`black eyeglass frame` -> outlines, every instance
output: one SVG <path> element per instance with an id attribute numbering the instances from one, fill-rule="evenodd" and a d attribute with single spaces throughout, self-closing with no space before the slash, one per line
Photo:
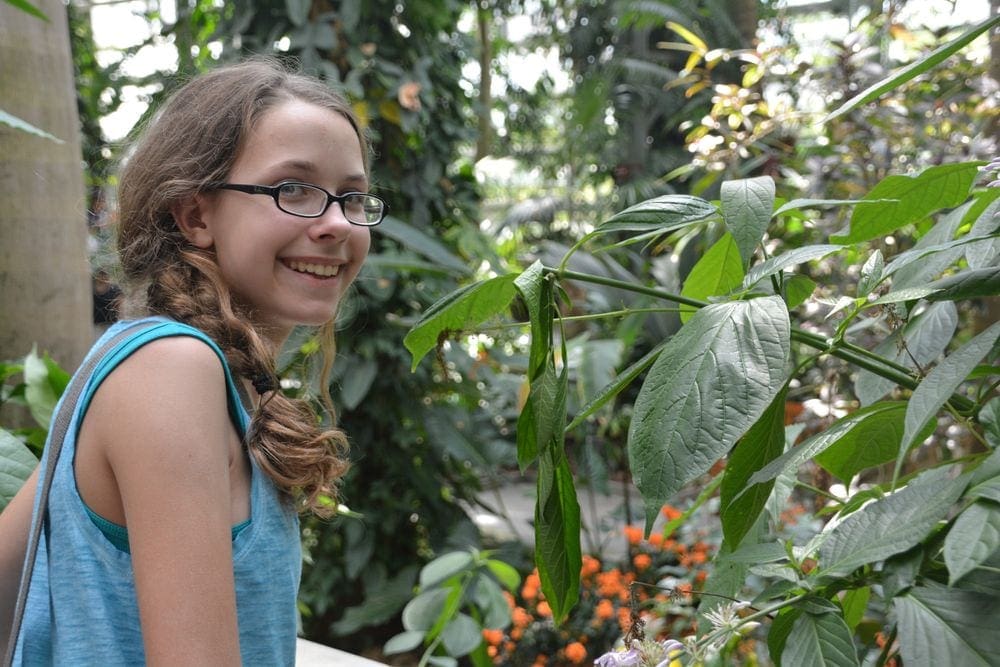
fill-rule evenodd
<path id="1" fill-rule="evenodd" d="M 268 186 L 252 184 L 224 183 L 212 184 L 211 189 L 233 190 L 250 194 L 268 195 L 273 199 L 277 208 L 283 212 L 299 217 L 311 219 L 323 216 L 334 202 L 340 206 L 342 213 L 349 223 L 364 227 L 373 227 L 381 223 L 385 219 L 389 206 L 380 196 L 368 193 L 354 191 L 336 195 L 319 186 L 309 183 L 298 181 L 286 181 L 274 186 Z M 304 214 L 288 210 L 282 207 L 279 198 L 280 192 L 282 188 L 289 185 L 304 186 L 323 192 L 328 199 L 321 212 L 314 214 Z M 381 215 L 378 221 L 371 223 L 354 221 L 350 219 L 344 206 L 344 201 L 353 196 L 361 196 L 375 199 L 381 203 Z"/>

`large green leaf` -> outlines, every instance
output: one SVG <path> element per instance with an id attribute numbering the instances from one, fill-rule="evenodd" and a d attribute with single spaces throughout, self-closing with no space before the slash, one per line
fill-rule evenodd
<path id="1" fill-rule="evenodd" d="M 852 214 L 849 235 L 842 237 L 834 237 L 830 240 L 838 243 L 851 243 L 873 239 L 889 233 L 908 223 L 914 222 L 937 210 L 957 206 L 964 201 L 977 174 L 979 163 L 967 162 L 934 166 L 915 176 L 891 175 L 880 182 L 866 195 L 865 200 L 891 199 L 896 201 L 855 208 Z"/>
<path id="2" fill-rule="evenodd" d="M 528 311 L 531 331 L 531 342 L 528 375 L 530 380 L 540 373 L 550 353 L 553 314 L 552 307 L 552 283 L 547 280 L 540 261 L 536 261 L 517 277 L 514 283 Z"/>
<path id="3" fill-rule="evenodd" d="M 688 195 L 672 194 L 654 198 L 641 202 L 618 213 L 603 223 L 595 230 L 595 234 L 629 231 L 647 232 L 656 231 L 661 233 L 678 229 L 707 219 L 718 214 L 717 208 L 704 199 Z"/>
<path id="4" fill-rule="evenodd" d="M 923 311 L 911 317 L 904 328 L 895 332 L 876 347 L 874 353 L 913 369 L 915 361 L 922 369 L 935 361 L 943 353 L 955 332 L 958 321 L 957 309 L 952 301 L 942 301 L 931 305 Z M 861 370 L 855 383 L 855 392 L 862 405 L 869 405 L 880 399 L 896 386 L 893 381 L 866 370 Z"/>
<path id="5" fill-rule="evenodd" d="M 846 433 L 832 446 L 816 454 L 815 462 L 845 482 L 850 482 L 854 475 L 863 470 L 893 460 L 898 450 L 903 430 L 903 421 L 907 405 L 903 402 L 879 404 L 879 409 L 868 413 L 858 426 Z"/>
<path id="6" fill-rule="evenodd" d="M 38 462 L 29 449 L 18 439 L 6 430 L 0 428 L 0 512 L 4 509 L 31 474 Z"/>
<path id="7" fill-rule="evenodd" d="M 752 474 L 769 462 L 783 453 L 785 445 L 785 433 L 784 422 L 787 388 L 783 388 L 778 394 L 764 413 L 738 442 L 729 457 L 720 489 L 720 515 L 726 543 L 735 549 L 757 520 L 769 497 L 773 483 L 757 484 L 741 496 L 739 502 L 733 502 L 747 486 L 746 482 Z"/>
<path id="8" fill-rule="evenodd" d="M 945 562 L 948 568 L 950 584 L 954 584 L 972 569 L 976 568 L 1000 548 L 1000 503 L 989 500 L 978 500 L 965 509 L 956 519 L 945 540 L 944 553 Z"/>
<path id="9" fill-rule="evenodd" d="M 939 47 L 923 58 L 906 66 L 882 80 L 870 86 L 850 99 L 826 117 L 823 122 L 827 122 L 867 103 L 875 100 L 885 93 L 895 89 L 904 83 L 935 67 L 950 56 L 963 48 L 978 36 L 988 30 L 1000 21 L 1000 17 L 994 16 L 967 31 L 955 39 Z"/>
<path id="10" fill-rule="evenodd" d="M 913 248 L 893 258 L 886 267 L 885 274 L 892 276 L 892 289 L 897 290 L 925 285 L 955 263 L 964 251 L 963 246 L 951 246 L 946 249 L 941 249 L 953 242 L 958 231 L 965 223 L 966 217 L 972 214 L 978 200 L 973 200 L 965 203 L 939 217 L 933 227 L 917 241 Z M 902 255 L 906 255 L 900 263 L 896 262 Z M 910 257 L 918 261 L 910 262 Z M 923 251 L 930 251 L 926 255 Z"/>
<path id="11" fill-rule="evenodd" d="M 764 237 L 774 209 L 775 195 L 775 183 L 769 176 L 765 176 L 724 182 L 721 187 L 721 206 L 724 221 L 737 246 L 744 265 L 748 265 L 753 256 L 757 246 Z"/>
<path id="12" fill-rule="evenodd" d="M 444 588 L 433 588 L 422 592 L 411 600 L 404 609 L 401 618 L 403 626 L 406 630 L 428 631 L 434 626 L 445 609 L 451 590 Z"/>
<path id="13" fill-rule="evenodd" d="M 978 242 L 965 249 L 965 255 L 970 268 L 975 269 L 987 268 L 996 262 L 997 257 L 1000 256 L 1000 211 L 1000 188 L 989 188 L 988 191 L 995 197 L 975 222 L 968 236 L 974 238 L 978 238 L 988 235 L 992 235 L 992 240 L 988 242 Z"/>
<path id="14" fill-rule="evenodd" d="M 513 274 L 494 278 L 468 285 L 446 296 L 431 306 L 405 336 L 403 343 L 413 357 L 411 369 L 415 370 L 421 359 L 438 344 L 439 339 L 474 327 L 487 319 L 504 311 L 515 295 L 514 278 Z"/>
<path id="15" fill-rule="evenodd" d="M 813 572 L 818 575 L 845 576 L 863 565 L 876 563 L 908 549 L 924 540 L 960 496 L 968 481 L 965 477 L 948 479 L 948 468 L 939 468 L 925 472 L 899 491 L 865 506 L 847 517 L 828 532 L 820 548 L 820 569 Z"/>
<path id="16" fill-rule="evenodd" d="M 645 502 L 647 534 L 663 504 L 686 484 L 707 470 L 724 455 L 760 416 L 783 386 L 789 354 L 790 327 L 787 310 L 778 296 L 745 301 L 710 305 L 700 310 L 667 344 L 645 379 L 635 402 L 628 442 L 630 468 Z"/>
<path id="17" fill-rule="evenodd" d="M 1000 597 L 928 583 L 911 589 L 908 594 L 894 599 L 893 604 L 897 621 L 900 651 L 906 667 L 940 667 L 944 665 L 991 667 L 1000 663 Z"/>
<path id="18" fill-rule="evenodd" d="M 681 292 L 682 296 L 704 301 L 708 297 L 726 294 L 741 283 L 744 273 L 739 250 L 731 234 L 727 232 L 702 256 L 687 275 Z M 682 322 L 686 323 L 697 309 L 690 306 L 681 305 L 680 317 Z"/>
<path id="19" fill-rule="evenodd" d="M 851 630 L 839 612 L 831 610 L 827 613 L 803 613 L 794 621 L 780 657 L 781 664 L 791 667 L 805 666 L 816 667 L 851 667 L 859 665 L 856 650 L 853 643 Z"/>
<path id="20" fill-rule="evenodd" d="M 561 622 L 577 602 L 579 594 L 579 579 L 582 562 L 580 543 L 580 512 L 570 469 L 561 449 L 551 448 L 540 454 L 537 485 L 538 494 L 535 512 L 535 558 L 543 591 L 557 623 Z"/>
<path id="21" fill-rule="evenodd" d="M 441 638 L 448 655 L 458 657 L 466 655 L 476 648 L 483 640 L 481 626 L 471 617 L 463 613 L 458 613 L 448 623 L 441 632 Z"/>
<path id="22" fill-rule="evenodd" d="M 459 573 L 469 569 L 473 563 L 473 555 L 467 551 L 457 551 L 445 553 L 423 566 L 420 573 L 418 583 L 422 589 L 430 588 Z"/>
<path id="23" fill-rule="evenodd" d="M 937 412 L 958 388 L 985 355 L 995 348 L 1000 332 L 1000 322 L 997 322 L 947 357 L 932 370 L 921 382 L 914 391 L 909 401 L 906 414 L 904 431 L 896 465 L 896 474 L 898 475 L 907 453 L 929 422 L 935 418 Z"/>
<path id="24" fill-rule="evenodd" d="M 823 257 L 842 248 L 837 245 L 824 244 L 820 245 L 811 245 L 793 249 L 769 259 L 752 267 L 746 274 L 743 283 L 746 288 L 752 287 L 762 279 L 796 265 Z"/>

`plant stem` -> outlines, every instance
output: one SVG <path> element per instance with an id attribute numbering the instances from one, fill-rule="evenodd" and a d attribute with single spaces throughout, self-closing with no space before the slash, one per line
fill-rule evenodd
<path id="1" fill-rule="evenodd" d="M 876 374 L 912 391 L 919 385 L 920 380 L 911 375 L 909 369 L 863 348 L 840 341 L 830 340 L 820 335 L 792 327 L 791 332 L 792 339 Z M 558 272 L 546 266 L 546 271 L 556 273 L 560 278 L 597 284 L 655 297 L 696 308 L 703 308 L 710 303 L 651 287 L 633 284 L 607 277 L 564 270 Z M 969 414 L 975 409 L 975 403 L 963 396 L 954 393 L 948 402 L 960 413 Z"/>

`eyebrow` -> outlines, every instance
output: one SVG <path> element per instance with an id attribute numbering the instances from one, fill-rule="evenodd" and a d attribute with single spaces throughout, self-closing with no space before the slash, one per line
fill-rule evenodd
<path id="1" fill-rule="evenodd" d="M 308 160 L 292 159 L 278 163 L 271 168 L 276 169 L 295 169 L 316 174 L 320 170 L 317 164 Z M 368 175 L 362 171 L 354 174 L 350 174 L 340 179 L 340 183 L 354 183 L 368 185 Z"/>

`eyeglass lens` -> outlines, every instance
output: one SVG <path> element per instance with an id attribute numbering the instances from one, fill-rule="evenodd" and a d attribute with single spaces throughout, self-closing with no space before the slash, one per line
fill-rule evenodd
<path id="1" fill-rule="evenodd" d="M 314 186 L 290 183 L 281 186 L 278 193 L 278 206 L 289 213 L 311 216 L 321 215 L 327 207 L 328 195 L 326 191 Z M 361 224 L 374 224 L 380 221 L 382 214 L 382 202 L 375 197 L 360 193 L 348 195 L 339 201 L 343 214 L 349 221 Z"/>

